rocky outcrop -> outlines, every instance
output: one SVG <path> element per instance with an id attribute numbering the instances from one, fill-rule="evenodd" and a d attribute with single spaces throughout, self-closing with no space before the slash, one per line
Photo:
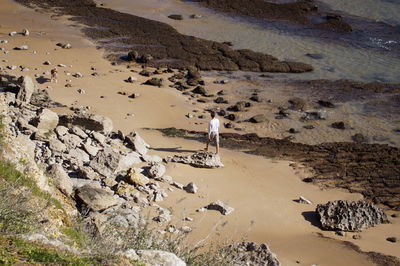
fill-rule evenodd
<path id="1" fill-rule="evenodd" d="M 254 242 L 243 242 L 230 245 L 225 249 L 229 250 L 227 251 L 232 253 L 232 264 L 237 266 L 241 265 L 245 266 L 279 266 L 281 265 L 275 254 L 270 251 L 269 247 L 265 244 L 258 244 Z"/>
<path id="2" fill-rule="evenodd" d="M 33 93 L 35 92 L 36 88 L 31 77 L 29 76 L 24 76 L 19 79 L 20 85 L 19 91 L 17 95 L 17 100 L 18 100 L 24 103 L 29 103 L 31 99 Z"/>
<path id="3" fill-rule="evenodd" d="M 219 168 L 224 166 L 222 163 L 218 154 L 216 154 L 205 152 L 199 152 L 194 154 L 185 156 L 181 155 L 176 155 L 168 157 L 165 160 L 168 162 L 174 162 L 186 164 L 199 168 Z"/>
<path id="4" fill-rule="evenodd" d="M 348 201 L 339 200 L 335 201 L 331 201 L 326 204 L 318 204 L 316 210 L 323 229 L 328 230 L 335 230 L 355 232 L 361 231 L 369 227 L 384 223 L 389 223 L 386 214 L 381 209 L 366 201 Z"/>
<path id="5" fill-rule="evenodd" d="M 105 117 L 100 115 L 88 114 L 75 114 L 71 115 L 64 115 L 60 116 L 59 123 L 61 125 L 65 126 L 69 128 L 73 127 L 74 125 L 82 127 L 84 129 L 95 131 L 104 132 L 102 133 L 107 134 L 111 132 L 113 128 L 113 124 L 110 118 Z"/>

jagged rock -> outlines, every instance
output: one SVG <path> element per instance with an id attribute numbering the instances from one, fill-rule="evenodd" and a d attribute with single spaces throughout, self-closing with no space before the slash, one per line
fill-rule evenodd
<path id="1" fill-rule="evenodd" d="M 82 138 L 82 139 L 86 139 L 88 136 L 82 129 L 76 126 L 73 126 L 71 129 L 71 133 L 72 133 Z"/>
<path id="2" fill-rule="evenodd" d="M 198 189 L 197 185 L 192 182 L 191 182 L 184 187 L 183 188 L 186 192 L 195 194 L 196 192 L 197 194 Z"/>
<path id="3" fill-rule="evenodd" d="M 24 76 L 18 79 L 18 80 L 20 83 L 20 88 L 17 95 L 17 100 L 18 100 L 24 103 L 29 103 L 31 99 L 32 95 L 35 91 L 36 89 L 32 79 L 30 76 Z"/>
<path id="4" fill-rule="evenodd" d="M 169 252 L 158 250 L 138 250 L 136 252 L 140 259 L 140 261 L 142 261 L 146 263 L 146 265 L 163 266 L 168 266 L 166 265 L 175 266 L 186 266 L 186 264 L 183 260 L 179 258 L 174 254 Z"/>
<path id="5" fill-rule="evenodd" d="M 84 149 L 90 156 L 95 157 L 100 149 L 99 148 L 89 144 L 85 143 L 84 145 L 83 143 L 83 147 Z"/>
<path id="6" fill-rule="evenodd" d="M 389 223 L 386 214 L 380 209 L 371 203 L 364 201 L 348 201 L 338 200 L 336 201 L 331 201 L 326 204 L 321 204 L 317 205 L 316 211 L 320 220 L 323 229 L 330 230 L 338 230 L 354 232 L 358 232 L 369 227 L 384 223 Z"/>
<path id="7" fill-rule="evenodd" d="M 92 137 L 99 143 L 104 146 L 106 139 L 106 137 L 102 134 L 98 132 L 92 132 Z"/>
<path id="8" fill-rule="evenodd" d="M 148 182 L 149 184 L 149 179 L 145 176 L 142 174 L 141 174 L 139 170 L 135 168 L 131 168 L 128 172 L 125 178 L 126 179 L 128 183 L 139 186 L 145 186 Z"/>
<path id="9" fill-rule="evenodd" d="M 126 146 L 131 149 L 137 152 L 141 155 L 143 156 L 144 155 L 148 152 L 148 148 L 151 146 L 145 142 L 140 136 L 137 132 L 134 131 L 125 137 Z"/>
<path id="10" fill-rule="evenodd" d="M 59 120 L 60 125 L 65 126 L 69 128 L 73 127 L 75 125 L 87 130 L 90 130 L 102 132 L 105 134 L 107 134 L 111 132 L 113 128 L 113 124 L 111 119 L 100 115 L 88 114 L 80 114 L 78 115 L 64 115 L 60 116 L 60 122 Z"/>
<path id="11" fill-rule="evenodd" d="M 165 166 L 163 164 L 159 163 L 154 163 L 156 164 L 152 164 L 148 171 L 148 173 L 149 177 L 154 178 L 159 178 L 163 176 L 165 174 L 166 170 Z"/>
<path id="12" fill-rule="evenodd" d="M 93 170 L 94 170 L 104 176 L 110 176 L 114 174 L 118 168 L 121 159 L 121 155 L 117 152 L 111 149 L 108 148 L 101 151 L 99 151 L 97 155 L 90 162 L 89 166 L 93 168 Z"/>
<path id="13" fill-rule="evenodd" d="M 80 146 L 82 142 L 82 139 L 79 137 L 75 135 L 67 133 L 67 134 L 58 137 L 59 139 L 60 140 L 66 145 L 68 149 L 72 149 Z"/>
<path id="14" fill-rule="evenodd" d="M 277 258 L 275 254 L 270 251 L 269 247 L 265 244 L 258 244 L 254 242 L 240 242 L 242 243 L 233 244 L 226 247 L 226 248 L 230 254 L 231 252 L 233 256 L 232 261 L 232 265 L 238 265 L 236 266 L 246 265 L 263 266 L 261 265 L 268 266 L 279 266 L 281 265 Z"/>
<path id="15" fill-rule="evenodd" d="M 90 157 L 89 156 L 86 152 L 79 148 L 77 148 L 69 150 L 68 156 L 69 160 L 77 165 L 83 165 L 83 163 L 87 163 L 90 161 Z"/>
<path id="16" fill-rule="evenodd" d="M 63 193 L 68 196 L 72 195 L 73 189 L 73 183 L 71 179 L 65 171 L 63 167 L 57 164 L 53 164 L 48 170 L 48 174 L 53 177 L 53 182 L 56 187 Z"/>
<path id="17" fill-rule="evenodd" d="M 93 180 L 100 179 L 99 174 L 94 171 L 91 167 L 87 166 L 81 166 L 77 169 L 76 173 L 77 177 L 81 179 L 86 179 Z"/>
<path id="18" fill-rule="evenodd" d="M 194 167 L 203 168 L 219 168 L 224 166 L 222 163 L 218 154 L 209 153 L 205 152 L 199 152 L 194 154 L 185 156 L 181 155 L 176 155 L 165 158 L 166 162 L 175 162 L 179 163 L 188 164 Z"/>
<path id="19" fill-rule="evenodd" d="M 75 193 L 77 198 L 85 205 L 90 209 L 93 211 L 101 211 L 106 209 L 117 204 L 118 200 L 114 197 L 112 193 L 103 189 L 94 187 L 89 185 L 85 185 L 85 186 L 78 188 Z"/>
<path id="20" fill-rule="evenodd" d="M 222 202 L 223 201 L 218 200 L 214 202 L 213 202 L 206 206 L 204 208 L 208 210 L 215 210 L 220 212 L 221 214 L 226 215 L 227 215 L 233 212 L 234 210 L 235 209 L 231 207 Z"/>

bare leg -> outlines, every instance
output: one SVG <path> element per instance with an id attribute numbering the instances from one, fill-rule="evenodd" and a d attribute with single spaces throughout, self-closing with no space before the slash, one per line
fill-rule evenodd
<path id="1" fill-rule="evenodd" d="M 220 153 L 219 152 L 219 144 L 217 141 L 216 146 L 216 154 Z"/>

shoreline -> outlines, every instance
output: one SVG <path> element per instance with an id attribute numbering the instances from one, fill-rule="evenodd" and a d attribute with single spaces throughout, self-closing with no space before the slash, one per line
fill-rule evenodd
<path id="1" fill-rule="evenodd" d="M 36 72 L 46 71 L 41 63 L 47 58 L 51 58 L 53 65 L 63 63 L 68 66 L 70 64 L 74 66 L 71 69 L 67 68 L 68 72 L 74 73 L 79 71 L 84 74 L 84 78 L 80 79 L 73 79 L 73 88 L 62 88 L 61 80 L 68 77 L 64 73 L 60 74 L 60 84 L 49 84 L 53 87 L 48 89 L 52 98 L 65 104 L 71 106 L 75 101 L 79 102 L 74 106 L 91 106 L 90 112 L 103 114 L 111 117 L 118 129 L 127 132 L 133 127 L 167 127 L 171 125 L 177 126 L 188 125 L 188 120 L 183 118 L 185 114 L 192 111 L 192 105 L 185 96 L 178 93 L 173 89 L 169 90 L 164 87 L 161 88 L 138 85 L 148 79 L 140 76 L 128 69 L 123 70 L 123 66 L 110 66 L 108 62 L 99 56 L 99 51 L 91 47 L 74 52 L 74 46 L 70 51 L 66 50 L 56 50 L 47 56 L 44 51 L 50 48 L 56 48 L 56 46 L 52 46 L 57 40 L 53 38 L 49 41 L 41 41 L 39 37 L 37 48 L 45 44 L 45 49 L 37 49 L 41 57 L 31 62 L 32 66 L 36 65 L 42 68 Z M 168 145 L 175 147 L 174 142 L 178 142 L 177 146 L 192 147 L 195 151 L 199 145 L 193 142 L 179 141 L 178 140 L 168 141 L 156 134 L 148 138 L 155 147 L 164 148 Z M 191 174 L 198 175 L 198 173 L 193 173 L 192 169 L 186 167 L 176 167 L 168 170 L 175 174 L 179 182 L 179 179 L 185 180 L 185 174 Z M 284 255 L 284 243 L 279 244 L 279 234 L 274 237 L 273 251 L 277 247 L 279 257 L 285 262 L 289 262 L 289 254 Z M 139 98 L 135 99 L 130 99 L 116 93 L 123 90 L 132 93 L 137 93 L 141 94 Z M 232 160 L 229 165 L 233 167 L 239 162 L 233 159 L 240 153 L 232 153 L 231 156 L 229 151 L 222 151 L 227 154 L 227 160 Z M 130 75 L 134 75 L 138 77 L 138 82 L 133 85 L 122 82 Z M 194 124 L 199 122 L 190 122 L 189 127 L 195 130 L 204 130 L 204 124 Z M 297 218 L 293 218 L 298 222 L 303 223 L 302 228 L 309 232 L 310 230 L 309 225 Z M 210 173 L 205 172 L 200 174 L 207 180 L 201 182 L 212 180 L 210 177 L 206 178 Z M 85 88 L 86 94 L 79 94 L 75 91 L 80 88 Z M 312 245 L 318 245 L 320 242 L 311 236 L 310 243 L 317 241 Z M 131 113 L 136 115 L 122 118 L 120 114 L 126 114 Z M 211 215 L 207 219 L 211 224 L 216 215 Z M 14 61 L 24 61 L 23 56 L 19 57 L 17 55 Z M 99 73 L 99 76 L 89 77 L 95 71 Z M 94 65 L 96 69 L 92 71 L 89 69 L 90 65 Z M 244 167 L 239 169 L 245 174 L 247 170 Z M 248 157 L 247 164 L 251 160 L 257 157 Z M 284 166 L 285 171 L 289 171 L 290 167 Z M 231 225 L 230 230 L 235 230 L 235 225 Z M 113 110 L 107 110 L 108 106 L 113 106 Z M 45 83 L 39 86 L 44 87 L 50 83 Z M 223 184 L 213 184 L 218 188 Z M 331 196 L 336 195 L 334 191 L 325 193 L 332 193 Z M 169 199 L 170 204 L 174 203 L 173 199 Z M 294 205 L 290 208 L 297 209 L 297 205 Z M 217 195 L 217 191 L 213 191 L 213 196 Z M 211 174 L 216 178 L 219 174 Z M 107 88 L 102 87 L 102 85 L 107 84 Z M 319 197 L 326 192 L 320 192 Z M 83 62 L 89 58 L 90 62 Z M 141 69 L 136 67 L 135 72 Z M 237 175 L 235 179 L 241 180 Z M 318 230 L 313 227 L 311 231 Z M 36 49 L 34 44 L 31 49 Z M 299 179 L 297 184 L 302 184 Z M 160 95 L 166 98 L 160 99 Z M 263 158 L 260 162 L 266 162 Z M 56 55 L 61 53 L 60 58 Z M 62 109 L 63 113 L 68 110 Z M 185 170 L 180 174 L 182 168 Z M 317 187 L 312 189 L 318 191 Z M 194 202 L 193 204 L 199 204 L 199 202 Z M 99 98 L 104 95 L 106 98 Z M 155 108 L 158 112 L 153 112 Z M 380 234 L 375 232 L 375 236 Z M 369 245 L 369 241 L 364 247 Z M 92 60 L 96 57 L 96 61 Z M 162 117 L 158 117 L 161 113 Z M 157 108 L 150 106 L 157 106 Z M 13 54 L 17 53 L 12 51 Z"/>

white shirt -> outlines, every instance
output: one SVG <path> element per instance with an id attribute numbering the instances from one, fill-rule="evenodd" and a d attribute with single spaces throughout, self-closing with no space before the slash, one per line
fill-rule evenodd
<path id="1" fill-rule="evenodd" d="M 208 134 L 210 135 L 212 133 L 218 133 L 219 128 L 220 124 L 219 119 L 215 118 L 211 119 L 213 120 L 210 120 L 208 128 Z"/>

